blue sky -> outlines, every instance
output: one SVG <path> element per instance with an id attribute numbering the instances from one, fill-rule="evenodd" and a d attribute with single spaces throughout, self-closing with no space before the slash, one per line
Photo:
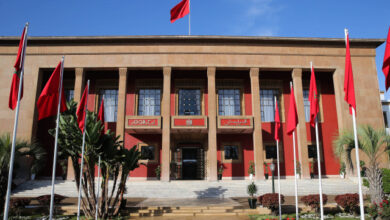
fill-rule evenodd
<path id="1" fill-rule="evenodd" d="M 321 37 L 344 38 L 343 28 L 349 28 L 350 38 L 386 38 L 390 23 L 390 0 L 376 0 L 372 1 L 364 0 L 286 0 L 191 0 L 191 35 L 224 35 L 257 36 L 306 37 Z M 75 36 L 114 35 L 188 35 L 188 18 L 180 19 L 171 25 L 169 10 L 181 0 L 62 0 L 0 0 L 0 36 L 19 36 L 26 21 L 30 22 L 29 36 Z M 377 49 L 377 65 L 380 90 L 384 89 L 384 78 L 381 69 L 384 52 L 384 44 Z"/>

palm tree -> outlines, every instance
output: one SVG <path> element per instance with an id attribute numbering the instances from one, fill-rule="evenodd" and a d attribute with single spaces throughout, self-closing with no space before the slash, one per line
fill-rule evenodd
<path id="1" fill-rule="evenodd" d="M 381 202 L 384 196 L 383 188 L 382 183 L 382 175 L 380 167 L 379 157 L 384 153 L 389 153 L 390 147 L 390 136 L 385 133 L 387 132 L 383 129 L 376 130 L 367 124 L 366 126 L 362 126 L 357 129 L 358 141 L 358 146 L 361 151 L 366 155 L 368 159 L 368 163 L 367 167 L 366 174 L 369 184 L 369 193 L 371 198 L 371 202 L 375 202 L 377 203 Z M 335 152 L 337 156 L 345 158 L 347 164 L 353 169 L 352 158 L 352 150 L 355 149 L 354 138 L 353 132 L 349 131 L 345 131 L 334 140 Z"/>
<path id="2" fill-rule="evenodd" d="M 17 140 L 15 146 L 15 161 L 25 156 L 29 156 L 32 160 L 31 171 L 33 173 L 38 173 L 42 169 L 45 164 L 46 154 L 45 150 L 34 140 L 31 144 L 25 141 L 21 141 Z M 8 174 L 10 161 L 10 155 L 12 146 L 12 142 L 10 134 L 3 134 L 0 138 L 0 207 L 4 207 L 4 198 L 7 190 Z M 18 168 L 18 163 L 15 163 L 14 168 L 15 166 L 14 173 Z"/>

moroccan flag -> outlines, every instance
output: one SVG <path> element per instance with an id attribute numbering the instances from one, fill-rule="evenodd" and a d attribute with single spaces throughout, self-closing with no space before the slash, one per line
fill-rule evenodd
<path id="1" fill-rule="evenodd" d="M 278 105 L 277 101 L 275 99 L 275 133 L 274 137 L 275 141 L 279 141 L 280 139 L 280 135 L 279 131 L 281 126 L 279 114 Z"/>
<path id="2" fill-rule="evenodd" d="M 352 114 L 352 108 L 354 108 L 356 113 L 356 104 L 354 86 L 353 76 L 351 58 L 350 54 L 349 37 L 347 29 L 345 33 L 346 35 L 346 49 L 345 68 L 345 76 L 344 83 L 345 101 L 349 104 L 350 114 Z"/>
<path id="3" fill-rule="evenodd" d="M 88 83 L 86 87 L 87 88 L 85 88 L 81 99 L 76 113 L 77 117 L 77 121 L 80 129 L 83 133 L 84 131 L 84 126 L 86 114 L 87 104 L 87 97 L 89 92 Z"/>
<path id="4" fill-rule="evenodd" d="M 27 41 L 27 26 L 25 26 L 19 43 L 19 47 L 17 56 L 16 61 L 14 65 L 15 70 L 13 75 L 12 82 L 10 90 L 9 99 L 9 108 L 13 110 L 16 108 L 17 102 L 20 79 L 20 74 L 23 69 L 24 63 L 25 52 Z M 23 86 L 22 84 L 20 99 L 22 99 L 23 95 Z"/>
<path id="5" fill-rule="evenodd" d="M 38 111 L 38 120 L 52 116 L 57 115 L 58 108 L 59 102 L 59 90 L 61 78 L 61 74 L 63 66 L 62 65 L 62 60 L 57 66 L 46 84 L 39 98 L 37 103 Z M 62 86 L 61 99 L 61 103 L 60 112 L 63 112 L 67 110 L 65 97 L 64 92 Z"/>
<path id="6" fill-rule="evenodd" d="M 97 119 L 102 122 L 103 125 L 105 121 L 104 118 L 104 98 L 102 98 L 98 114 L 98 118 Z"/>
<path id="7" fill-rule="evenodd" d="M 319 103 L 318 98 L 319 98 L 317 90 L 316 83 L 315 75 L 313 66 L 311 66 L 311 71 L 310 86 L 309 93 L 310 111 L 310 123 L 313 127 L 315 125 L 315 121 L 318 113 L 319 111 Z"/>
<path id="8" fill-rule="evenodd" d="M 390 86 L 390 51 L 390 28 L 389 26 L 389 30 L 386 43 L 386 46 L 384 58 L 382 70 L 385 76 L 385 82 L 386 92 Z"/>
<path id="9" fill-rule="evenodd" d="M 296 104 L 295 100 L 293 87 L 291 85 L 291 91 L 290 98 L 288 115 L 287 122 L 287 134 L 290 135 L 294 132 L 297 126 L 298 122 L 298 118 L 297 113 Z"/>
<path id="10" fill-rule="evenodd" d="M 178 19 L 182 18 L 188 14 L 190 13 L 190 7 L 189 9 L 190 0 L 182 0 L 181 2 L 171 9 L 170 14 L 171 12 L 171 20 L 170 18 L 171 23 L 175 22 Z"/>

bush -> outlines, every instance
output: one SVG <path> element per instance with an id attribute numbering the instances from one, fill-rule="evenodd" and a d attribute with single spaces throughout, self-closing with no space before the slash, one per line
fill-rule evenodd
<path id="1" fill-rule="evenodd" d="M 24 207 L 30 204 L 31 200 L 30 198 L 11 198 L 10 202 L 11 206 L 9 207 L 13 208 L 17 208 Z"/>
<path id="2" fill-rule="evenodd" d="M 36 198 L 39 204 L 42 205 L 46 205 L 44 206 L 50 205 L 50 203 L 51 195 L 42 195 L 44 196 L 40 196 Z M 54 204 L 58 204 L 67 197 L 61 195 L 55 194 L 54 195 Z"/>
<path id="3" fill-rule="evenodd" d="M 257 188 L 254 182 L 253 182 L 247 186 L 247 193 L 253 198 L 257 191 Z"/>
<path id="4" fill-rule="evenodd" d="M 278 215 L 279 203 L 278 193 L 267 193 L 269 194 L 265 194 L 257 198 L 260 205 L 262 205 L 267 208 L 271 210 L 272 213 Z M 284 204 L 284 195 L 281 194 L 281 204 Z"/>
<path id="5" fill-rule="evenodd" d="M 355 194 L 345 194 L 339 195 L 335 197 L 335 200 L 338 205 L 343 208 L 345 212 L 348 212 L 352 214 L 356 212 L 359 204 L 359 196 L 356 192 Z"/>
<path id="6" fill-rule="evenodd" d="M 383 189 L 385 194 L 390 194 L 390 169 L 382 169 L 382 173 Z"/>
<path id="7" fill-rule="evenodd" d="M 313 210 L 318 211 L 320 207 L 320 195 L 318 194 L 310 194 L 312 195 L 308 195 L 301 198 L 301 200 L 306 206 L 310 206 Z M 323 200 L 323 205 L 325 205 L 326 204 L 328 199 L 326 194 L 322 194 Z"/>

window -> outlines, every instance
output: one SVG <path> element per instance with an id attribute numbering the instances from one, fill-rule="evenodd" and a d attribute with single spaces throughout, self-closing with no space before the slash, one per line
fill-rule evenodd
<path id="1" fill-rule="evenodd" d="M 178 109 L 178 114 L 181 115 L 201 115 L 201 91 L 198 89 L 180 89 L 179 91 L 179 95 L 178 100 L 179 98 Z"/>
<path id="2" fill-rule="evenodd" d="M 117 120 L 118 97 L 118 90 L 112 89 L 108 89 L 104 90 L 100 90 L 99 95 L 99 104 L 97 109 L 99 109 L 101 102 L 102 98 L 104 98 L 104 117 L 106 122 L 116 122 Z"/>
<path id="3" fill-rule="evenodd" d="M 312 160 L 316 160 L 317 158 L 317 148 L 316 144 L 310 144 L 309 142 L 308 147 L 308 158 Z M 321 142 L 319 146 L 320 152 L 321 161 L 323 160 L 323 156 L 322 147 Z"/>
<path id="4" fill-rule="evenodd" d="M 222 89 L 218 90 L 218 99 L 219 111 L 219 115 L 224 116 L 241 115 L 241 99 L 240 90 L 238 89 Z"/>
<path id="5" fill-rule="evenodd" d="M 260 93 L 261 117 L 262 121 L 263 122 L 274 122 L 275 118 L 275 97 L 277 97 L 279 104 L 279 90 L 277 89 L 262 89 L 261 88 Z M 279 112 L 281 112 L 281 110 L 279 107 Z M 280 105 L 277 106 L 280 107 Z"/>
<path id="6" fill-rule="evenodd" d="M 227 160 L 238 160 L 239 158 L 238 146 L 224 146 L 224 159 Z"/>
<path id="7" fill-rule="evenodd" d="M 72 90 L 68 89 L 70 90 L 66 90 L 64 91 L 65 95 L 64 93 L 66 101 L 69 102 L 69 101 L 74 99 L 74 90 Z"/>
<path id="8" fill-rule="evenodd" d="M 277 157 L 277 147 L 274 145 L 266 145 L 265 148 L 266 154 L 266 158 L 267 160 L 271 159 L 269 160 L 275 159 L 276 161 Z"/>
<path id="9" fill-rule="evenodd" d="M 303 92 L 304 106 L 305 118 L 306 122 L 310 122 L 310 106 L 309 95 L 309 91 L 308 89 L 304 89 Z"/>
<path id="10" fill-rule="evenodd" d="M 387 116 L 387 112 L 385 111 L 384 110 L 383 115 L 386 129 L 387 127 L 388 129 L 388 123 Z"/>
<path id="11" fill-rule="evenodd" d="M 143 116 L 151 116 L 160 115 L 160 103 L 161 91 L 158 89 L 141 89 L 139 90 L 138 101 L 138 115 Z"/>
<path id="12" fill-rule="evenodd" d="M 141 146 L 141 160 L 154 160 L 155 158 L 155 147 L 153 146 Z"/>

